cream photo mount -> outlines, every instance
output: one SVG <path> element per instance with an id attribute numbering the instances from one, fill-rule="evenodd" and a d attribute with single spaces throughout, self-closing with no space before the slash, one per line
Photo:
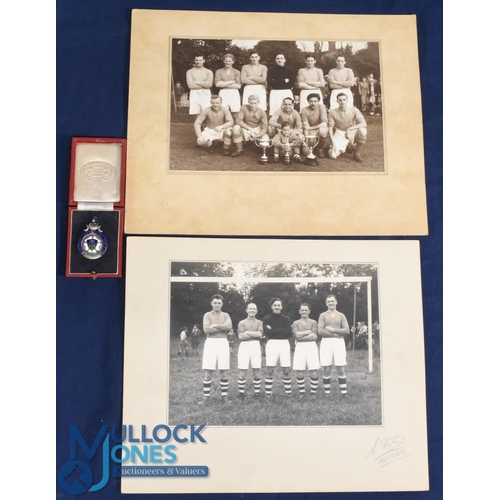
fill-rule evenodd
<path id="1" fill-rule="evenodd" d="M 301 236 L 308 235 L 426 235 L 428 231 L 427 219 L 422 119 L 416 24 L 416 16 L 395 16 L 284 14 L 184 11 L 162 11 L 134 10 L 132 14 L 128 132 L 126 234 L 229 235 Z M 385 169 L 384 173 L 354 172 L 337 173 L 321 172 L 275 172 L 173 171 L 168 168 L 169 162 L 172 95 L 171 38 L 270 39 L 269 33 L 273 33 L 272 40 L 330 40 L 333 32 L 336 40 L 378 41 L 380 49 L 380 61 L 383 84 L 384 156 Z M 193 155 L 199 154 L 193 140 Z"/>
<path id="2" fill-rule="evenodd" d="M 171 346 L 177 346 L 178 331 L 170 332 L 172 287 L 172 276 L 172 264 L 176 262 L 222 262 L 320 264 L 377 264 L 377 296 L 380 325 L 380 362 L 378 366 L 381 388 L 382 421 L 371 425 L 274 425 L 268 426 L 208 425 L 202 430 L 206 442 L 193 445 L 177 445 L 175 466 L 181 470 L 185 466 L 209 467 L 207 477 L 122 477 L 122 493 L 240 493 L 394 491 L 424 491 L 429 489 L 426 416 L 424 344 L 419 241 L 328 241 L 227 239 L 221 244 L 221 239 L 157 237 L 127 237 L 127 278 L 126 282 L 123 411 L 123 423 L 138 429 L 169 425 L 169 410 Z M 199 383 L 193 394 L 186 392 L 184 398 L 191 400 L 203 394 L 203 376 L 199 357 Z M 228 382 L 233 393 L 237 384 L 238 369 L 231 365 Z M 286 404 L 273 406 L 268 407 L 279 415 L 286 411 Z M 372 376 L 367 352 L 366 379 Z M 207 289 L 206 310 L 210 310 L 210 293 Z M 275 381 L 277 391 L 283 390 L 278 376 Z M 220 405 L 217 396 L 212 407 L 216 412 Z M 342 411 L 339 405 L 331 405 L 331 412 Z M 358 377 L 357 383 L 362 389 L 364 377 Z M 306 475 L 303 466 L 314 463 Z M 235 450 L 244 450 L 234 461 Z M 273 464 L 273 474 L 269 474 L 268 462 Z M 320 397 L 317 404 L 325 404 L 325 397 Z M 176 366 L 183 375 L 180 361 Z"/>

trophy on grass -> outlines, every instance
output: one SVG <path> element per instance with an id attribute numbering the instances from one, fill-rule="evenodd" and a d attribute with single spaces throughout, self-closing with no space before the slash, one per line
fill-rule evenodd
<path id="1" fill-rule="evenodd" d="M 287 141 L 281 145 L 285 153 L 283 163 L 286 165 L 290 165 L 291 163 L 291 156 L 290 154 L 293 147 L 291 143 Z"/>
<path id="2" fill-rule="evenodd" d="M 264 137 L 256 138 L 255 141 L 256 146 L 262 149 L 263 149 L 263 154 L 260 158 L 259 160 L 259 164 L 270 164 L 269 159 L 266 154 L 266 150 L 271 147 L 273 146 L 273 141 L 265 136 Z"/>
<path id="3" fill-rule="evenodd" d="M 316 158 L 313 152 L 314 148 L 318 145 L 320 138 L 316 135 L 306 135 L 304 143 L 307 148 L 309 148 L 309 153 L 306 157 L 305 165 L 314 166 L 320 165 Z"/>

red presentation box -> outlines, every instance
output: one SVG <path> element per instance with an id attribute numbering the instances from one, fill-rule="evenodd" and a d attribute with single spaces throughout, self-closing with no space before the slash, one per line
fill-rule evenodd
<path id="1" fill-rule="evenodd" d="M 125 186 L 126 140 L 113 138 L 90 138 L 74 137 L 72 141 L 69 197 L 66 277 L 122 277 L 122 271 Z"/>

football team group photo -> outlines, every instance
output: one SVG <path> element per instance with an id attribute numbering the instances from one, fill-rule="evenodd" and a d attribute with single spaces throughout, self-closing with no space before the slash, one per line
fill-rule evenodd
<path id="1" fill-rule="evenodd" d="M 381 71 L 378 42 L 358 42 L 201 39 L 172 39 L 172 99 L 170 127 L 170 170 L 350 172 L 384 172 Z"/>
<path id="2" fill-rule="evenodd" d="M 381 425 L 380 328 L 378 318 L 377 265 L 329 265 L 226 263 L 172 263 L 169 375 L 169 423 L 201 421 L 216 425 Z"/>

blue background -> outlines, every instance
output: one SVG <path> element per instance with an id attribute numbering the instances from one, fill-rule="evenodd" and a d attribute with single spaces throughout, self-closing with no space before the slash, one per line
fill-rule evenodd
<path id="1" fill-rule="evenodd" d="M 124 279 L 92 279 L 65 278 L 68 191 L 71 138 L 75 136 L 126 138 L 131 10 L 135 8 L 207 10 L 208 4 L 197 0 L 189 3 L 179 1 L 85 0 L 57 0 L 57 201 L 57 431 L 57 472 L 69 460 L 69 425 L 78 425 L 83 434 L 90 437 L 96 435 L 101 423 L 121 425 L 124 309 Z M 427 389 L 430 492 L 336 494 L 339 499 L 442 499 L 442 232 L 442 64 L 442 2 L 429 0 L 352 0 L 348 2 L 318 1 L 314 3 L 254 0 L 246 3 L 222 1 L 212 5 L 216 10 L 345 14 L 417 14 L 424 128 L 429 235 L 421 238 Z M 102 491 L 82 494 L 79 498 L 112 500 L 127 497 L 120 493 L 120 479 L 111 477 L 107 486 Z M 325 499 L 331 494 L 293 494 L 286 497 Z M 278 494 L 244 495 L 244 498 L 272 499 L 285 496 Z M 242 495 L 204 495 L 208 499 L 237 499 Z M 76 498 L 57 485 L 57 499 Z M 131 498 L 155 499 L 165 495 L 135 495 Z"/>

